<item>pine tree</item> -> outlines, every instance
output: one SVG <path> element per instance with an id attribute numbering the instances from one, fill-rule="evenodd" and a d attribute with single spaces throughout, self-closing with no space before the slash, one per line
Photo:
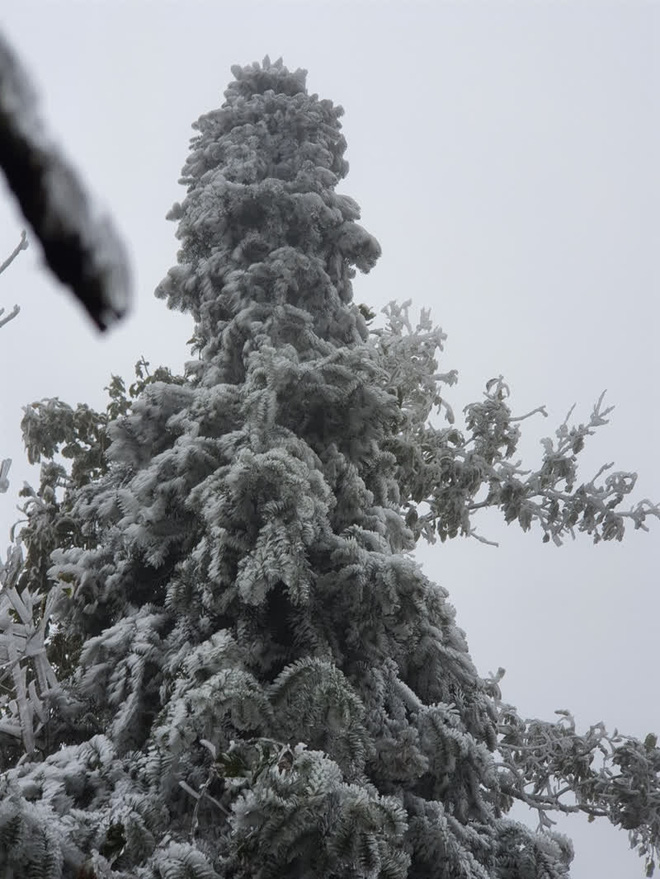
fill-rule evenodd
<path id="1" fill-rule="evenodd" d="M 478 677 L 445 590 L 427 580 L 412 555 L 417 539 L 475 534 L 471 516 L 487 503 L 528 529 L 534 521 L 556 543 L 577 528 L 599 539 L 621 538 L 627 518 L 640 528 L 657 509 L 646 503 L 622 513 L 617 508 L 635 484 L 629 473 L 577 484 L 577 455 L 587 437 L 608 415 L 599 402 L 588 425 L 561 426 L 538 471 L 527 475 L 511 462 L 519 434 L 502 379 L 488 385 L 485 400 L 467 409 L 467 436 L 455 427 L 443 393 L 456 374 L 438 374 L 435 357 L 444 337 L 425 314 L 413 330 L 406 306 L 389 306 L 387 327 L 371 330 L 372 313 L 352 302 L 352 277 L 374 266 L 380 246 L 358 223 L 359 208 L 335 188 L 347 171 L 339 108 L 306 92 L 305 73 L 265 62 L 236 69 L 221 109 L 201 117 L 184 172 L 187 196 L 170 214 L 179 221 L 180 259 L 156 292 L 171 306 L 193 314 L 195 359 L 183 377 L 141 366 L 130 389 L 115 377 L 104 414 L 52 400 L 27 408 L 23 428 L 31 461 L 43 460 L 41 487 L 27 494 L 22 546 L 5 567 L 0 604 L 1 643 L 14 676 L 13 699 L 0 700 L 0 734 L 15 742 L 0 757 L 0 873 L 9 876 L 95 876 L 145 879 L 295 877 L 411 879 L 554 879 L 568 875 L 571 845 L 547 829 L 537 833 L 505 816 L 516 796 L 540 810 L 560 804 L 554 782 L 567 777 L 581 804 L 635 830 L 649 853 L 657 843 L 657 748 L 648 742 L 644 773 L 656 783 L 627 825 L 613 813 L 623 800 L 603 774 L 598 789 L 584 754 L 581 774 L 552 751 L 555 743 L 579 738 L 569 725 L 529 725 L 499 699 L 497 682 Z M 585 746 L 611 742 L 615 761 L 627 752 L 632 767 L 639 748 L 595 730 Z M 440 407 L 451 423 L 440 428 L 428 419 Z"/>

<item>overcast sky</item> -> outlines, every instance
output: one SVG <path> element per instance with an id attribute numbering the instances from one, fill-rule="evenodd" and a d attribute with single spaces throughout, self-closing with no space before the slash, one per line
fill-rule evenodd
<path id="1" fill-rule="evenodd" d="M 521 414 L 545 402 L 551 417 L 526 423 L 531 438 L 523 446 L 532 466 L 541 458 L 537 440 L 555 429 L 573 403 L 582 421 L 603 389 L 617 410 L 585 454 L 585 479 L 607 460 L 640 473 L 636 498 L 660 499 L 658 394 L 660 306 L 657 246 L 660 227 L 659 6 L 651 2 L 387 2 L 192 2 L 2 0 L 2 26 L 33 74 L 50 128 L 115 217 L 132 255 L 136 290 L 135 310 L 123 325 L 102 339 L 74 302 L 45 274 L 35 245 L 0 278 L 1 305 L 21 304 L 21 316 L 0 331 L 3 376 L 0 457 L 13 457 L 11 492 L 0 497 L 0 545 L 5 545 L 22 479 L 33 477 L 22 462 L 19 423 L 23 404 L 48 396 L 100 405 L 111 372 L 129 376 L 138 357 L 179 369 L 187 358 L 191 319 L 170 313 L 151 293 L 176 258 L 175 226 L 163 219 L 171 204 L 184 195 L 177 181 L 195 118 L 220 104 L 232 64 L 282 56 L 287 66 L 307 68 L 309 90 L 342 105 L 351 171 L 342 188 L 362 205 L 362 222 L 381 242 L 384 256 L 369 276 L 356 280 L 356 298 L 378 309 L 394 298 L 429 307 L 449 337 L 440 369 L 458 368 L 461 380 L 450 396 L 456 410 L 479 398 L 486 380 L 502 372 L 512 388 L 512 406 Z M 525 715 L 552 719 L 555 708 L 573 708 L 582 728 L 600 720 L 638 737 L 660 729 L 657 650 L 660 601 L 657 585 L 660 521 L 649 534 L 630 533 L 623 544 L 594 546 L 585 537 L 559 549 L 487 515 L 480 531 L 501 544 L 497 550 L 466 539 L 420 551 L 427 574 L 448 588 L 480 673 L 505 666 L 504 696 Z M 576 840 L 573 879 L 641 877 L 644 865 L 628 849 L 626 833 L 573 818 L 559 826 Z M 8 253 L 19 240 L 22 223 L 6 190 L 0 201 L 0 254 Z"/>

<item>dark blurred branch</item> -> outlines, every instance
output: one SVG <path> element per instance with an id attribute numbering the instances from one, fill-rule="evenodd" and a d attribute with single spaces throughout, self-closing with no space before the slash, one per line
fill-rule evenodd
<path id="1" fill-rule="evenodd" d="M 48 139 L 35 109 L 37 101 L 19 61 L 4 39 L 0 36 L 0 165 L 25 217 L 42 245 L 47 264 L 60 281 L 70 287 L 99 328 L 103 330 L 125 313 L 129 298 L 129 269 L 124 247 L 108 219 L 97 214 L 91 199 L 75 171 Z"/>

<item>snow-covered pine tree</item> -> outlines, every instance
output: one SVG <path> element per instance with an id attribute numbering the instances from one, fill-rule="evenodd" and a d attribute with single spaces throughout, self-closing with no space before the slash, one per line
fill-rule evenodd
<path id="1" fill-rule="evenodd" d="M 0 872 L 8 876 L 184 879 L 293 877 L 412 879 L 555 879 L 568 874 L 570 843 L 548 832 L 536 833 L 504 816 L 515 795 L 540 807 L 553 778 L 571 772 L 567 759 L 550 764 L 541 745 L 558 735 L 525 726 L 476 673 L 445 590 L 428 581 L 410 554 L 418 536 L 472 534 L 471 513 L 485 504 L 475 496 L 486 485 L 489 503 L 526 528 L 536 519 L 550 540 L 577 528 L 603 538 L 621 537 L 626 515 L 643 528 L 648 505 L 620 514 L 614 509 L 633 484 L 626 474 L 574 487 L 576 454 L 604 414 L 598 407 L 587 426 L 559 428 L 556 446 L 548 441 L 542 470 L 526 476 L 510 461 L 519 435 L 500 380 L 468 412 L 469 437 L 427 422 L 452 374 L 438 376 L 433 358 L 444 337 L 426 318 L 409 333 L 405 308 L 390 307 L 388 328 L 371 334 L 362 310 L 352 303 L 351 278 L 377 261 L 379 245 L 358 223 L 358 205 L 335 188 L 347 170 L 337 107 L 306 92 L 305 73 L 266 61 L 235 70 L 223 108 L 200 118 L 184 174 L 188 197 L 171 212 L 179 221 L 180 261 L 156 292 L 194 317 L 197 358 L 184 378 L 142 375 L 130 395 L 115 379 L 107 414 L 52 401 L 28 408 L 23 428 L 31 459 L 45 458 L 41 489 L 27 498 L 26 565 L 11 574 L 11 596 L 51 596 L 51 663 L 61 682 L 55 685 L 39 651 L 44 686 L 32 675 L 32 696 L 48 709 L 31 730 L 26 757 L 5 750 L 0 775 Z M 27 702 L 26 694 L 0 707 L 19 729 Z M 499 719 L 505 724 L 501 768 L 495 764 Z M 12 667 L 32 668 L 26 646 Z M 54 458 L 59 450 L 74 462 L 69 473 Z M 6 610 L 5 632 L 17 617 Z"/>

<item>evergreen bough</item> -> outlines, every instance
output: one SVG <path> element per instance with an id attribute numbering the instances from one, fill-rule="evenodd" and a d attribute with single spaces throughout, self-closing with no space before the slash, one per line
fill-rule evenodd
<path id="1" fill-rule="evenodd" d="M 576 458 L 586 439 L 608 416 L 600 400 L 587 425 L 561 425 L 538 471 L 526 472 L 514 460 L 521 419 L 512 416 L 503 379 L 490 382 L 483 401 L 466 408 L 466 430 L 458 430 L 443 393 L 456 373 L 438 374 L 435 358 L 445 337 L 424 312 L 413 329 L 406 304 L 386 308 L 387 325 L 374 329 L 370 309 L 351 302 L 354 270 L 370 271 L 381 249 L 359 223 L 359 206 L 335 188 L 347 171 L 339 108 L 306 92 L 304 72 L 265 62 L 236 69 L 221 109 L 201 117 L 183 175 L 188 195 L 170 214 L 179 221 L 180 258 L 156 293 L 194 318 L 194 359 L 182 377 L 140 362 L 132 387 L 113 377 L 105 413 L 52 400 L 27 407 L 23 427 L 29 458 L 43 463 L 39 490 L 26 490 L 26 521 L 3 569 L 0 597 L 0 670 L 8 695 L 0 698 L 0 875 L 11 877 L 109 877 L 127 879 L 295 879 L 555 879 L 568 875 L 572 845 L 549 828 L 551 809 L 601 814 L 628 830 L 652 872 L 660 834 L 659 751 L 652 736 L 643 743 L 595 727 L 580 737 L 567 714 L 555 724 L 524 720 L 500 698 L 498 681 L 478 677 L 444 589 L 428 581 L 411 555 L 418 539 L 474 534 L 473 514 L 490 505 L 526 529 L 537 522 L 547 541 L 585 530 L 596 540 L 622 537 L 626 520 L 641 528 L 659 509 L 648 502 L 620 511 L 635 482 L 629 473 L 578 483 Z M 539 810 L 540 833 L 506 817 L 515 798 Z"/>

